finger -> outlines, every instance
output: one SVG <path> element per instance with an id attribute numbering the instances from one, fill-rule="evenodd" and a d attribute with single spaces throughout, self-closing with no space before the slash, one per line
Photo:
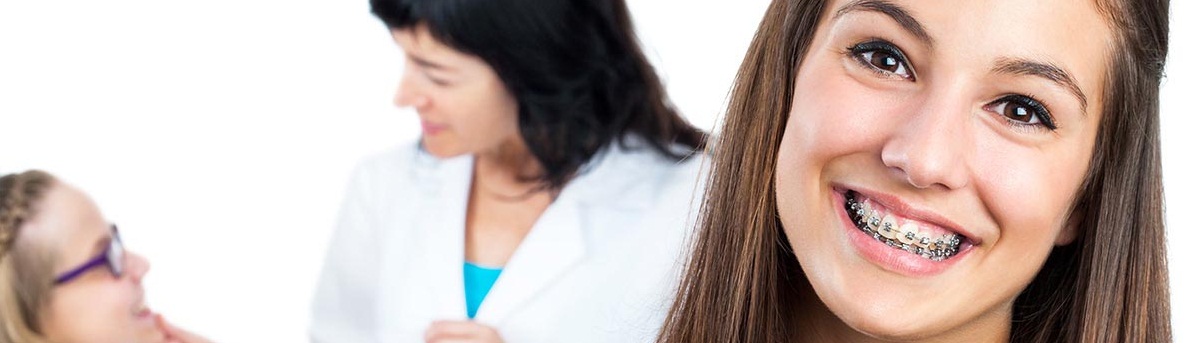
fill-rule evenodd
<path id="1" fill-rule="evenodd" d="M 480 343 L 481 341 L 469 338 L 443 338 L 441 339 L 431 340 L 427 340 L 426 343 Z"/>
<path id="2" fill-rule="evenodd" d="M 467 338 L 474 338 L 480 336 L 490 328 L 472 321 L 439 320 L 432 323 L 426 330 L 426 341 L 445 339 L 452 338 L 456 339 Z"/>
<path id="3" fill-rule="evenodd" d="M 200 336 L 182 329 L 169 323 L 159 314 L 159 320 L 163 329 L 167 336 L 167 343 L 211 343 L 210 341 Z"/>

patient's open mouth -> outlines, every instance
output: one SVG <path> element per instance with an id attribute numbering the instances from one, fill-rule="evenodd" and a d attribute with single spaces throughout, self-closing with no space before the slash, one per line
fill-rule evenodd
<path id="1" fill-rule="evenodd" d="M 896 249 L 921 256 L 934 261 L 941 261 L 956 255 L 960 250 L 965 239 L 962 235 L 934 226 L 921 223 L 917 221 L 904 218 L 892 213 L 886 208 L 851 190 L 845 193 L 845 208 L 849 217 L 857 228 L 876 240 Z"/>

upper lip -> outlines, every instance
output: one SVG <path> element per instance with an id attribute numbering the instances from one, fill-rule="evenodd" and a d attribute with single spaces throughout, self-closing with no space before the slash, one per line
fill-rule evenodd
<path id="1" fill-rule="evenodd" d="M 889 194 L 860 187 L 848 186 L 836 186 L 835 188 L 842 193 L 851 190 L 887 208 L 890 212 L 899 216 L 917 220 L 941 227 L 947 230 L 960 234 L 973 245 L 978 245 L 981 241 L 977 235 L 967 230 L 961 225 L 933 211 L 913 205 L 896 196 Z"/>

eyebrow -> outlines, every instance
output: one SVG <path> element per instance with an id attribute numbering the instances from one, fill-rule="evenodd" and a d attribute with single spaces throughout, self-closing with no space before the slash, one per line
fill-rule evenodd
<path id="1" fill-rule="evenodd" d="M 881 13 L 891 18 L 896 22 L 904 29 L 919 39 L 927 46 L 932 46 L 934 41 L 927 31 L 908 11 L 897 5 L 885 0 L 856 0 L 838 9 L 833 18 L 835 19 L 849 13 L 857 11 Z"/>
<path id="2" fill-rule="evenodd" d="M 415 63 L 423 67 L 436 70 L 447 71 L 451 69 L 447 66 L 436 63 L 407 53 L 407 57 Z"/>
<path id="3" fill-rule="evenodd" d="M 1087 107 L 1087 98 L 1071 74 L 1059 67 L 1051 63 L 1041 62 L 1026 59 L 1012 58 L 1002 58 L 997 61 L 995 66 L 992 71 L 996 73 L 1004 74 L 1028 76 L 1041 77 L 1069 90 L 1077 99 L 1081 103 L 1083 112 L 1085 115 Z"/>

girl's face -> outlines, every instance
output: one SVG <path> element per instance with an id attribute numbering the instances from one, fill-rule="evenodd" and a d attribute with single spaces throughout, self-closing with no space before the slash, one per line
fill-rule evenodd
<path id="1" fill-rule="evenodd" d="M 163 342 L 166 337 L 156 324 L 154 314 L 146 306 L 141 280 L 149 268 L 148 262 L 141 256 L 125 251 L 123 262 L 123 276 L 117 277 L 104 266 L 92 268 L 70 280 L 55 286 L 51 293 L 49 305 L 43 309 L 40 321 L 41 332 L 54 342 L 137 343 L 146 342 Z M 54 275 L 61 275 L 82 265 L 103 252 L 115 235 L 93 201 L 80 191 L 69 185 L 58 183 L 45 195 L 38 215 L 30 224 L 30 240 L 56 252 Z"/>
<path id="2" fill-rule="evenodd" d="M 420 116 L 422 128 L 422 143 L 426 151 L 436 156 L 446 157 L 492 151 L 511 143 L 522 142 L 519 135 L 517 102 L 492 68 L 479 57 L 463 53 L 438 41 L 425 26 L 419 25 L 411 29 L 393 30 L 393 37 L 406 55 L 405 71 L 395 98 L 396 105 L 403 107 L 413 107 Z"/>
<path id="3" fill-rule="evenodd" d="M 1086 173 L 1098 127 L 1110 33 L 1093 0 L 1040 1 L 1036 0 L 841 1 L 830 3 L 795 80 L 794 98 L 777 162 L 776 190 L 780 217 L 790 243 L 820 302 L 811 313 L 834 314 L 847 339 L 863 335 L 885 339 L 928 339 L 940 337 L 1006 337 L 1014 298 L 1029 284 L 1055 245 L 1071 243 L 1077 233 L 1071 222 L 1071 205 Z"/>

